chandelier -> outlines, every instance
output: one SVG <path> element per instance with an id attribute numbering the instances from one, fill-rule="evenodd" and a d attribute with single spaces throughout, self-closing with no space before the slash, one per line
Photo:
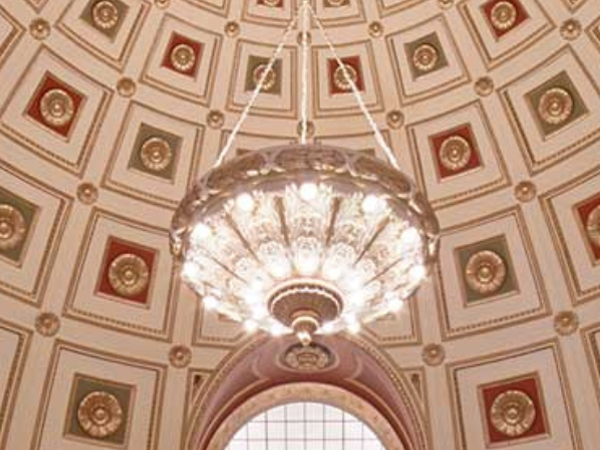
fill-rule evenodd
<path id="1" fill-rule="evenodd" d="M 387 144 L 365 104 L 349 69 L 341 60 L 308 0 L 303 0 L 257 84 L 256 88 L 220 154 L 215 167 L 203 176 L 187 194 L 174 215 L 171 231 L 171 252 L 183 263 L 182 278 L 202 299 L 205 308 L 216 311 L 244 324 L 248 331 L 262 329 L 276 336 L 295 333 L 302 344 L 308 345 L 315 334 L 327 334 L 343 331 L 358 332 L 363 324 L 400 309 L 427 277 L 437 256 L 439 227 L 432 209 L 410 179 L 400 171 L 394 154 Z M 390 163 L 364 153 L 335 147 L 308 144 L 308 68 L 309 30 L 311 17 L 335 57 L 345 79 Z M 263 149 L 224 161 L 242 124 L 269 77 L 278 56 L 302 16 L 302 131 L 300 144 Z"/>

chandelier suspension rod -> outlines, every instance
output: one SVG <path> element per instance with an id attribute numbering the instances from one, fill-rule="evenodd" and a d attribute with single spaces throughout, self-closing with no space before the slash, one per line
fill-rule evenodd
<path id="1" fill-rule="evenodd" d="M 308 69 L 309 51 L 309 40 L 310 18 L 309 0 L 302 0 L 301 10 L 302 9 L 302 85 L 301 100 L 301 145 L 307 145 L 308 125 L 308 95 L 309 73 Z"/>

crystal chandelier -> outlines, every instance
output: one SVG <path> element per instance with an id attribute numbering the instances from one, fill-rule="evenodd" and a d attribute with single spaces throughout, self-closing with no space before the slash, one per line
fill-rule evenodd
<path id="1" fill-rule="evenodd" d="M 174 216 L 171 231 L 172 253 L 183 263 L 182 278 L 202 299 L 205 308 L 215 310 L 243 323 L 249 331 L 261 329 L 276 335 L 294 333 L 307 346 L 315 334 L 328 334 L 343 331 L 358 332 L 362 324 L 401 309 L 404 301 L 412 296 L 428 275 L 437 256 L 439 227 L 433 211 L 410 179 L 400 171 L 394 154 L 387 144 L 366 106 L 350 72 L 340 59 L 308 0 L 303 0 L 261 77 L 247 105 L 218 158 L 216 166 L 202 177 L 184 198 Z M 390 164 L 370 155 L 341 148 L 307 144 L 308 114 L 308 66 L 309 30 L 311 17 L 316 24 L 375 134 L 378 143 L 388 157 Z M 300 144 L 263 149 L 223 162 L 241 126 L 262 89 L 290 33 L 295 29 L 300 17 L 302 21 L 302 132 Z"/>

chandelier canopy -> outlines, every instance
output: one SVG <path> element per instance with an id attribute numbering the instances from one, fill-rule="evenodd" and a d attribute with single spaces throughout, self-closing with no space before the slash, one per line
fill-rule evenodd
<path id="1" fill-rule="evenodd" d="M 427 275 L 437 253 L 438 241 L 438 222 L 427 202 L 405 175 L 377 158 L 364 153 L 339 148 L 311 145 L 292 145 L 266 149 L 237 157 L 207 173 L 186 196 L 174 216 L 171 239 L 173 253 L 183 262 L 183 278 L 203 299 L 205 306 L 244 323 L 249 330 L 260 328 L 277 335 L 295 332 L 303 343 L 309 343 L 314 333 L 334 333 L 342 330 L 357 331 L 362 323 L 400 309 L 403 301 L 412 295 Z"/>

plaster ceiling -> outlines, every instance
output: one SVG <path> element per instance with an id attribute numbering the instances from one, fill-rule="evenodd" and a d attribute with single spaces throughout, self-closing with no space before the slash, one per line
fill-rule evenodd
<path id="1" fill-rule="evenodd" d="M 236 324 L 201 309 L 190 291 L 180 285 L 168 249 L 168 227 L 175 207 L 192 181 L 210 167 L 249 97 L 255 75 L 280 37 L 294 5 L 287 0 L 0 0 L 0 222 L 0 355 L 0 449 L 98 448 L 98 443 L 137 449 L 184 448 L 195 396 L 221 370 L 230 355 L 252 340 Z M 423 421 L 429 449 L 479 449 L 518 442 L 528 449 L 595 449 L 600 438 L 600 307 L 600 162 L 600 0 L 317 0 L 313 1 L 345 63 L 353 68 L 366 102 L 405 169 L 424 190 L 438 214 L 443 230 L 439 270 L 403 311 L 367 327 L 360 336 L 397 368 Z M 315 141 L 379 153 L 367 125 L 340 82 L 319 34 L 313 31 L 311 117 Z M 282 52 L 269 91 L 262 95 L 236 141 L 235 153 L 298 140 L 298 51 L 293 41 Z M 100 439 L 77 418 L 83 401 L 92 392 L 108 393 L 107 404 L 120 405 L 123 426 Z M 491 411 L 500 411 L 511 390 L 520 392 L 530 418 L 518 419 L 523 429 L 499 425 Z"/>

